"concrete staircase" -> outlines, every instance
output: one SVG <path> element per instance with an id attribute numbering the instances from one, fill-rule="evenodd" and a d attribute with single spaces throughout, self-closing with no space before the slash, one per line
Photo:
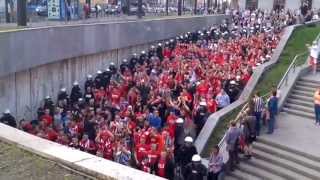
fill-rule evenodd
<path id="1" fill-rule="evenodd" d="M 282 145 L 276 144 L 261 137 L 254 144 L 254 156 L 249 160 L 241 160 L 236 170 L 228 174 L 225 178 L 227 180 L 273 180 L 313 180 L 320 179 L 320 158 L 301 152 L 289 148 Z"/>
<path id="2" fill-rule="evenodd" d="M 305 117 L 303 118 L 315 120 L 314 110 L 314 106 L 313 97 L 315 91 L 319 86 L 320 88 L 320 79 L 318 80 L 312 80 L 301 77 L 296 83 L 291 92 L 291 93 L 286 101 L 282 110 L 284 112 L 298 116 Z"/>

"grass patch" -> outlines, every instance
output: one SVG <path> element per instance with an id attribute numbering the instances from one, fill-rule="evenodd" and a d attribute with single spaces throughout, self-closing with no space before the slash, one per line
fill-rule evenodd
<path id="1" fill-rule="evenodd" d="M 297 28 L 293 33 L 288 42 L 284 50 L 279 58 L 279 62 L 261 77 L 253 92 L 258 91 L 263 95 L 269 92 L 274 86 L 278 84 L 285 73 L 287 69 L 296 55 L 304 52 L 308 50 L 306 44 L 312 44 L 312 42 L 320 32 L 320 26 L 318 25 L 316 26 L 306 26 Z M 208 140 L 206 145 L 202 153 L 202 157 L 209 157 L 211 152 L 211 148 L 221 140 L 225 133 L 228 127 L 228 124 L 236 117 L 240 110 L 241 110 L 242 106 L 241 106 L 225 116 L 218 124 L 211 136 Z M 303 64 L 307 58 L 308 54 L 305 55 L 298 58 L 298 64 Z"/>

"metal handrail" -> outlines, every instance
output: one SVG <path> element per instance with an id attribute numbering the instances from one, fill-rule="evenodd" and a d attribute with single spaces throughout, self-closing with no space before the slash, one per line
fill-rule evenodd
<path id="1" fill-rule="evenodd" d="M 280 81 L 277 87 L 278 90 L 282 85 L 285 81 L 286 86 L 288 81 L 289 76 L 288 76 L 290 71 L 293 70 L 294 73 L 295 71 L 295 69 L 297 65 L 297 61 L 298 57 L 302 56 L 308 53 L 308 51 L 306 51 L 302 53 L 296 55 L 293 60 L 289 66 L 287 70 Z"/>

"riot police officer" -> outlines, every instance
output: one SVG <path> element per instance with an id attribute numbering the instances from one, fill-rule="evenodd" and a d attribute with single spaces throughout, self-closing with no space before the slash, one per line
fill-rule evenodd
<path id="1" fill-rule="evenodd" d="M 171 51 L 175 49 L 174 48 L 176 47 L 176 41 L 174 39 L 170 39 L 169 44 L 169 48 Z"/>
<path id="2" fill-rule="evenodd" d="M 156 51 L 155 46 L 152 45 L 149 50 L 148 53 L 148 57 L 149 59 L 154 56 L 156 55 Z"/>
<path id="3" fill-rule="evenodd" d="M 81 89 L 78 82 L 76 80 L 73 84 L 73 86 L 71 90 L 70 99 L 71 104 L 73 104 L 77 102 L 80 97 L 81 99 L 82 95 Z"/>
<path id="4" fill-rule="evenodd" d="M 139 56 L 138 63 L 141 65 L 143 65 L 147 58 L 146 52 L 145 51 L 141 51 L 140 58 Z"/>
<path id="5" fill-rule="evenodd" d="M 3 114 L 4 115 L 0 118 L 0 122 L 12 127 L 16 128 L 17 126 L 15 118 L 10 114 L 10 110 L 8 109 L 6 109 Z"/>
<path id="6" fill-rule="evenodd" d="M 103 87 L 103 83 L 102 80 L 103 82 L 102 78 L 103 80 L 102 72 L 103 71 L 99 70 L 97 72 L 96 78 L 95 76 L 94 83 L 96 88 L 99 89 L 102 87 Z"/>
<path id="7" fill-rule="evenodd" d="M 50 111 L 50 115 L 52 115 L 53 117 L 54 111 L 54 103 L 51 98 L 50 96 L 46 96 L 44 100 L 44 104 L 43 109 L 49 109 Z"/>
<path id="8" fill-rule="evenodd" d="M 120 71 L 122 75 L 128 67 L 129 69 L 129 64 L 127 59 L 123 59 L 121 64 L 120 65 Z"/>
<path id="9" fill-rule="evenodd" d="M 86 93 L 89 86 L 91 88 L 94 87 L 94 83 L 93 78 L 91 74 L 89 74 L 88 73 L 87 78 L 85 82 L 85 91 Z"/>
<path id="10" fill-rule="evenodd" d="M 138 60 L 138 55 L 135 53 L 134 53 L 131 58 L 129 63 L 129 67 L 132 72 L 136 71 L 135 70 L 135 65 L 137 64 Z"/>
<path id="11" fill-rule="evenodd" d="M 162 43 L 158 43 L 158 45 L 156 51 L 157 56 L 160 60 L 161 61 L 162 61 L 164 57 L 163 56 L 163 52 Z"/>
<path id="12" fill-rule="evenodd" d="M 117 67 L 116 67 L 114 62 L 111 62 L 109 66 L 109 68 L 111 72 L 113 75 L 117 74 Z"/>
<path id="13" fill-rule="evenodd" d="M 112 78 L 112 73 L 110 69 L 108 67 L 102 74 L 102 84 L 104 88 L 108 86 L 110 84 L 111 76 Z"/>
<path id="14" fill-rule="evenodd" d="M 240 89 L 240 85 L 234 80 L 232 80 L 232 82 L 231 80 L 227 90 L 227 94 L 229 95 L 230 99 L 230 103 L 234 102 L 237 98 L 239 94 L 240 90 L 239 87 Z"/>
<path id="15" fill-rule="evenodd" d="M 58 106 L 62 108 L 66 107 L 69 103 L 69 96 L 67 92 L 66 93 L 66 88 L 61 88 L 60 92 L 58 94 L 58 99 L 57 103 L 58 101 Z"/>
<path id="16" fill-rule="evenodd" d="M 185 180 L 205 180 L 207 175 L 207 168 L 201 163 L 201 159 L 200 155 L 196 154 L 192 156 L 192 162 L 187 165 L 185 169 L 184 174 Z"/>
<path id="17" fill-rule="evenodd" d="M 182 168 L 182 172 L 184 172 L 184 170 L 187 164 L 188 164 L 191 162 L 193 155 L 197 154 L 197 150 L 193 143 L 193 138 L 189 136 L 186 136 L 184 140 L 184 144 L 175 152 L 175 156 L 176 164 Z"/>
<path id="18" fill-rule="evenodd" d="M 201 130 L 203 127 L 208 117 L 207 103 L 205 101 L 201 101 L 199 104 L 199 108 L 196 111 L 195 117 L 194 118 L 194 122 L 196 126 L 196 131 L 197 137 L 201 131 Z"/>

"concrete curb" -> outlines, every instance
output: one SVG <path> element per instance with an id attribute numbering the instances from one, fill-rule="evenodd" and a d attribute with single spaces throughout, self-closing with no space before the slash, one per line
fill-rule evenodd
<path id="1" fill-rule="evenodd" d="M 95 177 L 98 179 L 104 179 L 109 180 L 113 179 L 122 180 L 132 180 L 136 179 L 143 180 L 165 180 L 163 178 L 134 169 L 102 158 L 77 150 L 47 140 L 30 134 L 17 129 L 11 127 L 4 124 L 0 123 L 0 140 L 11 144 L 15 145 L 20 148 L 48 159 L 64 165 L 78 171 L 82 172 L 87 175 Z"/>

